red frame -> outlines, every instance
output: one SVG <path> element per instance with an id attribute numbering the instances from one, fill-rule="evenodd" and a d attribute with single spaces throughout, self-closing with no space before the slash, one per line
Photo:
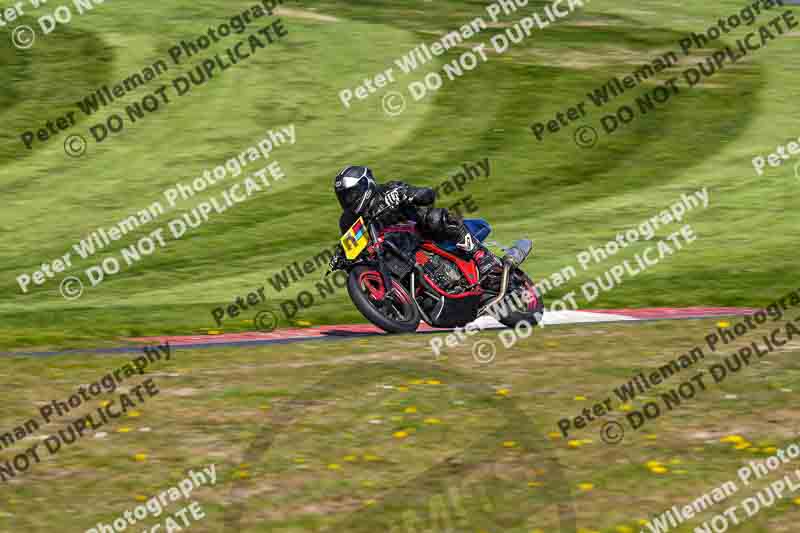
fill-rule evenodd
<path id="1" fill-rule="evenodd" d="M 476 285 L 479 280 L 479 275 L 476 263 L 471 260 L 464 260 L 440 248 L 433 241 L 426 241 L 422 243 L 421 248 L 425 250 L 440 256 L 455 263 L 470 285 Z M 450 294 L 439 287 L 426 275 L 424 275 L 425 280 L 441 295 L 453 299 L 459 299 L 483 294 L 483 290 L 478 286 L 474 290 L 458 294 Z"/>
<path id="2" fill-rule="evenodd" d="M 422 249 L 440 256 L 456 264 L 459 270 L 466 279 L 469 284 L 477 287 L 473 290 L 458 294 L 452 294 L 447 292 L 441 288 L 428 276 L 424 274 L 424 278 L 431 287 L 439 294 L 447 298 L 454 299 L 460 299 L 473 296 L 479 296 L 483 294 L 483 289 L 478 285 L 479 281 L 479 273 L 476 263 L 472 260 L 465 260 L 440 248 L 437 244 L 432 241 L 423 241 L 421 248 Z M 415 223 L 403 223 L 385 227 L 378 235 L 378 242 L 371 245 L 368 249 L 372 254 L 373 250 L 382 244 L 386 233 L 403 232 L 418 234 Z"/>

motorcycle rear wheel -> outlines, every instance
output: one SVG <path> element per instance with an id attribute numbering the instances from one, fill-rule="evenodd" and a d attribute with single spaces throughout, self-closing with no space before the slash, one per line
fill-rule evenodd
<path id="1" fill-rule="evenodd" d="M 532 280 L 518 268 L 514 276 L 518 282 L 516 287 L 509 287 L 509 291 L 520 291 L 526 288 L 535 295 L 535 300 L 528 302 L 526 309 L 516 309 L 505 315 L 498 317 L 500 322 L 504 325 L 511 328 L 516 327 L 519 323 L 526 322 L 532 327 L 538 325 L 542 319 L 545 311 L 544 301 L 542 297 L 538 292 Z"/>
<path id="2" fill-rule="evenodd" d="M 385 290 L 382 278 L 378 271 L 362 265 L 352 269 L 349 274 L 347 286 L 350 297 L 357 309 L 373 324 L 389 333 L 407 333 L 416 331 L 420 322 L 421 318 L 418 308 L 405 289 L 396 280 L 392 280 L 392 286 L 389 292 Z"/>

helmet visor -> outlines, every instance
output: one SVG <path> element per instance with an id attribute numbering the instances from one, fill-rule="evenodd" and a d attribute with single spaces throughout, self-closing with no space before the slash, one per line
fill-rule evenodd
<path id="1" fill-rule="evenodd" d="M 344 189 L 337 191 L 337 196 L 343 209 L 347 209 L 355 211 L 364 197 L 368 189 L 368 180 L 361 178 L 344 177 L 343 180 Z"/>

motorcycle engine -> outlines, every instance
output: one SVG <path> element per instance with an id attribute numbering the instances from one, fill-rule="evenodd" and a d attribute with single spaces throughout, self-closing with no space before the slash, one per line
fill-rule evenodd
<path id="1" fill-rule="evenodd" d="M 425 254 L 428 260 L 424 262 L 424 267 L 426 272 L 439 287 L 449 292 L 458 293 L 462 292 L 467 289 L 466 283 L 461 273 L 455 265 L 435 254 Z"/>

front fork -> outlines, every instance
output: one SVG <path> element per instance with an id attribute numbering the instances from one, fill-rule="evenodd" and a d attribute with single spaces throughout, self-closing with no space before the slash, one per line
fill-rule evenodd
<path id="1" fill-rule="evenodd" d="M 392 286 L 392 279 L 389 271 L 383 258 L 383 246 L 376 247 L 377 265 L 385 290 L 384 294 L 388 293 L 388 292 Z M 374 243 L 380 243 L 378 235 L 373 224 L 369 224 L 370 235 Z"/>

